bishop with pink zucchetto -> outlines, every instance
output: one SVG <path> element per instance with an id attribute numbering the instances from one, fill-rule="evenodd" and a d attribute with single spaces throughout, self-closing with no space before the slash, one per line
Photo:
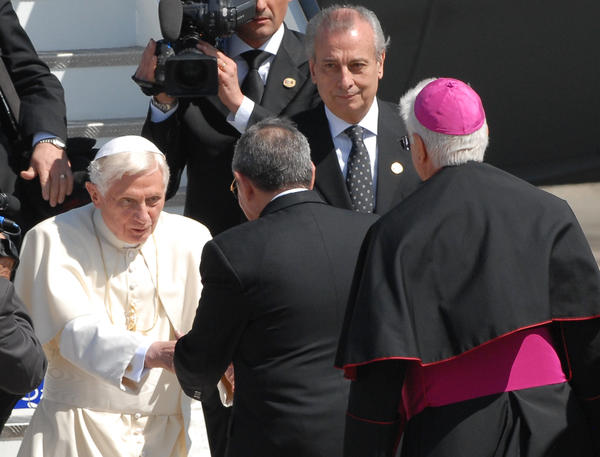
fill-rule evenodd
<path id="1" fill-rule="evenodd" d="M 345 438 L 344 457 L 407 456 L 414 457 L 597 456 L 600 445 L 600 368 L 600 272 L 581 229 L 567 203 L 505 172 L 482 162 L 488 139 L 488 127 L 482 101 L 471 86 L 457 79 L 439 78 L 422 81 L 401 98 L 401 112 L 409 134 L 412 159 L 423 184 L 375 224 L 367 236 L 357 268 L 335 362 L 353 382 L 350 390 Z"/>

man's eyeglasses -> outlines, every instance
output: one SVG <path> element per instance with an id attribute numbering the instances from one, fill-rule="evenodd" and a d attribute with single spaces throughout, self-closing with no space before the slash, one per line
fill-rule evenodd
<path id="1" fill-rule="evenodd" d="M 238 198 L 238 191 L 237 182 L 235 178 L 234 178 L 230 186 L 230 190 L 236 199 Z"/>

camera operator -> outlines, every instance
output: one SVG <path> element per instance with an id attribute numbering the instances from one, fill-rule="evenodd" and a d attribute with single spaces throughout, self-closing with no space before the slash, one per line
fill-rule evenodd
<path id="1" fill-rule="evenodd" d="M 15 295 L 13 285 L 10 280 L 12 273 L 18 262 L 18 251 L 9 236 L 0 230 L 0 366 L 2 370 L 0 377 L 0 432 L 10 415 L 14 406 L 21 397 L 36 388 L 42 381 L 47 365 L 46 359 L 41 345 L 34 333 L 31 321 L 20 299 Z"/>
<path id="2" fill-rule="evenodd" d="M 66 111 L 63 89 L 59 81 L 39 58 L 28 36 L 20 24 L 17 16 L 9 0 L 0 0 L 0 54 L 6 71 L 1 73 L 0 84 L 2 99 L 0 127 L 0 190 L 10 194 L 15 189 L 15 194 L 23 201 L 35 201 L 35 207 L 27 206 L 27 211 L 22 212 L 29 226 L 43 217 L 39 214 L 49 207 L 60 205 L 73 190 L 73 176 L 65 150 L 66 128 Z M 43 200 L 39 198 L 40 186 Z"/>
<path id="3" fill-rule="evenodd" d="M 149 112 L 142 133 L 165 152 L 172 174 L 167 197 L 173 196 L 179 186 L 182 171 L 187 164 L 188 182 L 184 214 L 204 223 L 214 235 L 245 220 L 237 203 L 228 189 L 232 180 L 231 161 L 235 142 L 249 125 L 270 116 L 289 116 L 318 105 L 319 97 L 309 75 L 309 66 L 303 47 L 303 35 L 287 28 L 283 23 L 290 0 L 257 0 L 254 19 L 237 27 L 234 35 L 223 40 L 219 50 L 205 41 L 196 46 L 206 55 L 215 57 L 218 70 L 218 95 L 176 99 L 162 92 L 152 97 Z M 155 54 L 156 42 L 150 39 L 134 78 L 154 83 L 157 58 Z M 256 93 L 249 85 L 257 73 L 249 70 L 246 52 L 255 50 L 266 51 L 258 65 L 259 82 Z"/>

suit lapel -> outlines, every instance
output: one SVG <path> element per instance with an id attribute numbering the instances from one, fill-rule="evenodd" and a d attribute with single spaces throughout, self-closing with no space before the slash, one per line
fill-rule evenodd
<path id="1" fill-rule="evenodd" d="M 308 61 L 305 56 L 303 45 L 294 34 L 289 31 L 286 26 L 284 35 L 278 52 L 271 64 L 263 98 L 260 105 L 273 112 L 278 113 L 282 112 L 289 103 L 303 86 L 307 78 L 306 74 L 299 68 Z M 226 118 L 229 114 L 229 110 L 220 100 L 217 95 L 205 96 L 207 101 L 211 104 Z"/>
<path id="2" fill-rule="evenodd" d="M 385 212 L 393 206 L 393 203 L 399 201 L 398 197 L 399 187 L 405 170 L 412 165 L 406 162 L 411 160 L 408 153 L 404 153 L 401 144 L 401 139 L 405 132 L 398 115 L 392 112 L 391 108 L 385 103 L 378 99 L 379 110 L 377 143 L 378 149 L 377 182 L 377 191 L 375 212 L 380 213 Z"/>
<path id="3" fill-rule="evenodd" d="M 263 98 L 260 104 L 268 110 L 277 113 L 281 113 L 284 109 L 297 94 L 304 84 L 307 79 L 307 75 L 299 68 L 308 62 L 304 52 L 303 44 L 299 41 L 297 37 L 286 28 L 279 50 L 271 64 Z"/>
<path id="4" fill-rule="evenodd" d="M 324 109 L 324 105 L 322 104 L 312 111 L 315 116 L 310 116 L 313 120 L 310 132 L 306 132 L 310 142 L 312 159 L 316 169 L 315 187 L 327 202 L 333 206 L 350 209 L 352 208 L 351 202 L 344 178 L 339 165 Z"/>

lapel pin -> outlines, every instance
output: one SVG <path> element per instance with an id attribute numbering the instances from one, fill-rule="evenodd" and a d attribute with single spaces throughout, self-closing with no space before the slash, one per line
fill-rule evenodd
<path id="1" fill-rule="evenodd" d="M 296 81 L 294 78 L 288 77 L 284 79 L 283 82 L 284 87 L 288 88 L 292 88 L 295 87 L 296 83 Z"/>
<path id="2" fill-rule="evenodd" d="M 402 164 L 398 162 L 393 162 L 391 165 L 391 172 L 397 175 L 402 173 L 404 169 Z"/>

